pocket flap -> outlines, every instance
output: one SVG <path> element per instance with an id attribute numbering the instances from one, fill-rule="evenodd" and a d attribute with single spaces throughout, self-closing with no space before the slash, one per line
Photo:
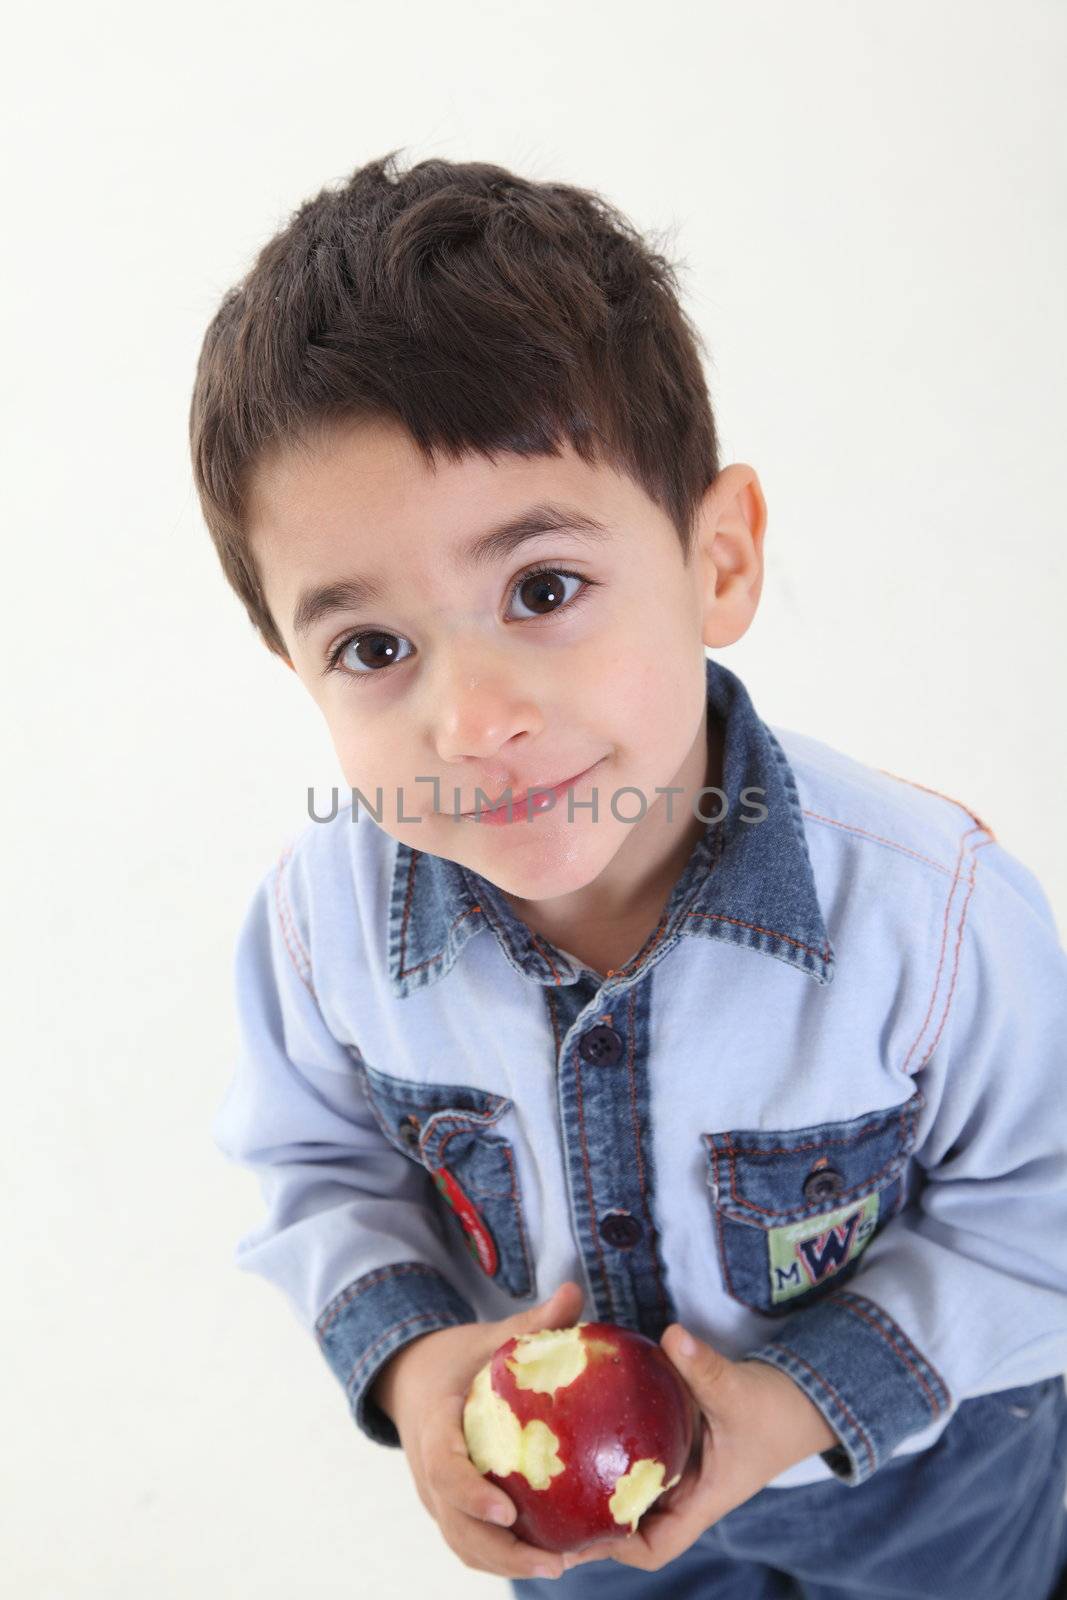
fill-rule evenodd
<path id="1" fill-rule="evenodd" d="M 358 1064 L 365 1081 L 368 1099 L 385 1134 L 398 1149 L 419 1159 L 432 1154 L 442 1139 L 461 1128 L 474 1132 L 488 1129 L 513 1107 L 509 1098 L 470 1085 L 438 1084 L 403 1079 L 384 1073 L 361 1059 Z"/>
<path id="2" fill-rule="evenodd" d="M 732 1219 L 766 1229 L 835 1211 L 890 1185 L 899 1176 L 915 1143 L 918 1116 L 926 1101 L 918 1089 L 902 1104 L 850 1120 L 818 1124 L 787 1131 L 734 1130 L 701 1134 L 708 1156 L 707 1181 L 717 1208 Z"/>

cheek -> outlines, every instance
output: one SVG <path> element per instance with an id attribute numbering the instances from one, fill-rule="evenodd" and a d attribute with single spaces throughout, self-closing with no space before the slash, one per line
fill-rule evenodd
<path id="1" fill-rule="evenodd" d="M 431 759 L 429 766 L 413 761 L 410 741 L 405 738 L 406 721 L 396 716 L 364 721 L 356 728 L 348 719 L 339 719 L 330 729 L 346 786 L 363 797 L 358 802 L 361 810 L 369 810 L 388 834 L 420 847 L 434 808 L 435 790 L 429 779 L 437 769 Z M 441 791 L 441 805 L 454 804 L 450 792 Z"/>
<path id="2" fill-rule="evenodd" d="M 396 762 L 390 750 L 388 737 L 365 718 L 357 718 L 340 700 L 325 710 L 330 736 L 346 782 L 350 787 L 363 789 L 372 799 L 374 787 L 379 784 L 387 794 L 388 787 L 396 782 Z"/>
<path id="3" fill-rule="evenodd" d="M 604 675 L 597 689 L 603 703 L 625 709 L 625 724 L 632 729 L 642 728 L 642 741 L 657 742 L 657 731 L 662 733 L 676 720 L 679 707 L 678 690 L 679 679 L 684 680 L 681 662 L 661 651 L 653 652 L 638 647 L 624 649 L 613 656 L 611 670 Z"/>

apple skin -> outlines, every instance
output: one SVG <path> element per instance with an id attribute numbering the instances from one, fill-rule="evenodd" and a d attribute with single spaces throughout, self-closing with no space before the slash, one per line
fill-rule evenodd
<path id="1" fill-rule="evenodd" d="M 640 1514 L 681 1477 L 694 1447 L 696 1414 L 691 1396 L 660 1345 L 640 1333 L 611 1323 L 581 1322 L 573 1328 L 511 1338 L 499 1347 L 470 1387 L 464 1411 L 464 1430 L 473 1463 L 513 1500 L 518 1514 L 510 1529 L 525 1542 L 549 1551 L 578 1551 L 598 1542 L 624 1537 L 635 1530 Z M 523 1470 L 497 1471 L 486 1465 L 493 1449 L 477 1449 L 476 1411 L 484 1417 L 487 1403 L 505 1420 L 508 1439 L 519 1431 L 497 1404 L 503 1401 L 524 1431 L 533 1422 L 550 1431 L 533 1430 L 537 1461 L 544 1463 L 546 1441 L 552 1466 L 549 1479 L 537 1488 Z M 515 1357 L 519 1345 L 559 1352 L 569 1370 L 582 1369 L 549 1392 L 521 1384 L 517 1376 L 536 1370 Z M 494 1400 L 489 1399 L 485 1383 L 486 1372 Z"/>

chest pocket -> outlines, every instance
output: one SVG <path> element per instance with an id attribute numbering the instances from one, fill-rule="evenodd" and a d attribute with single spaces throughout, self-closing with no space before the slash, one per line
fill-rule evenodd
<path id="1" fill-rule="evenodd" d="M 926 1098 L 919 1090 L 898 1106 L 847 1121 L 824 1123 L 785 1132 L 741 1130 L 702 1133 L 720 1262 L 725 1288 L 732 1298 L 765 1315 L 784 1315 L 816 1299 L 854 1274 L 870 1241 L 903 1206 L 906 1196 L 905 1168 L 916 1138 L 916 1122 Z"/>
<path id="2" fill-rule="evenodd" d="M 449 1215 L 444 1226 L 457 1229 L 467 1249 L 487 1276 L 518 1298 L 534 1296 L 535 1286 L 512 1142 L 492 1128 L 513 1106 L 511 1099 L 471 1086 L 432 1084 L 390 1076 L 357 1057 L 369 1105 L 384 1134 L 397 1151 L 424 1167 L 433 1181 L 437 1203 Z"/>

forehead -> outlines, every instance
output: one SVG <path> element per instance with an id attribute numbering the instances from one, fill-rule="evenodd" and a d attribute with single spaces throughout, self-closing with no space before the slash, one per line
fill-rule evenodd
<path id="1" fill-rule="evenodd" d="M 588 464 L 565 442 L 558 456 L 525 457 L 502 451 L 494 460 L 473 452 L 456 461 L 440 454 L 429 461 L 401 425 L 384 420 L 332 426 L 304 448 L 279 448 L 257 467 L 251 478 L 247 507 L 248 542 L 264 576 L 335 577 L 338 559 L 387 555 L 403 540 L 434 538 L 435 545 L 461 541 L 473 530 L 534 500 L 555 496 L 567 499 L 601 520 L 632 518 L 637 507 L 654 516 L 659 510 L 629 478 L 605 463 Z"/>

